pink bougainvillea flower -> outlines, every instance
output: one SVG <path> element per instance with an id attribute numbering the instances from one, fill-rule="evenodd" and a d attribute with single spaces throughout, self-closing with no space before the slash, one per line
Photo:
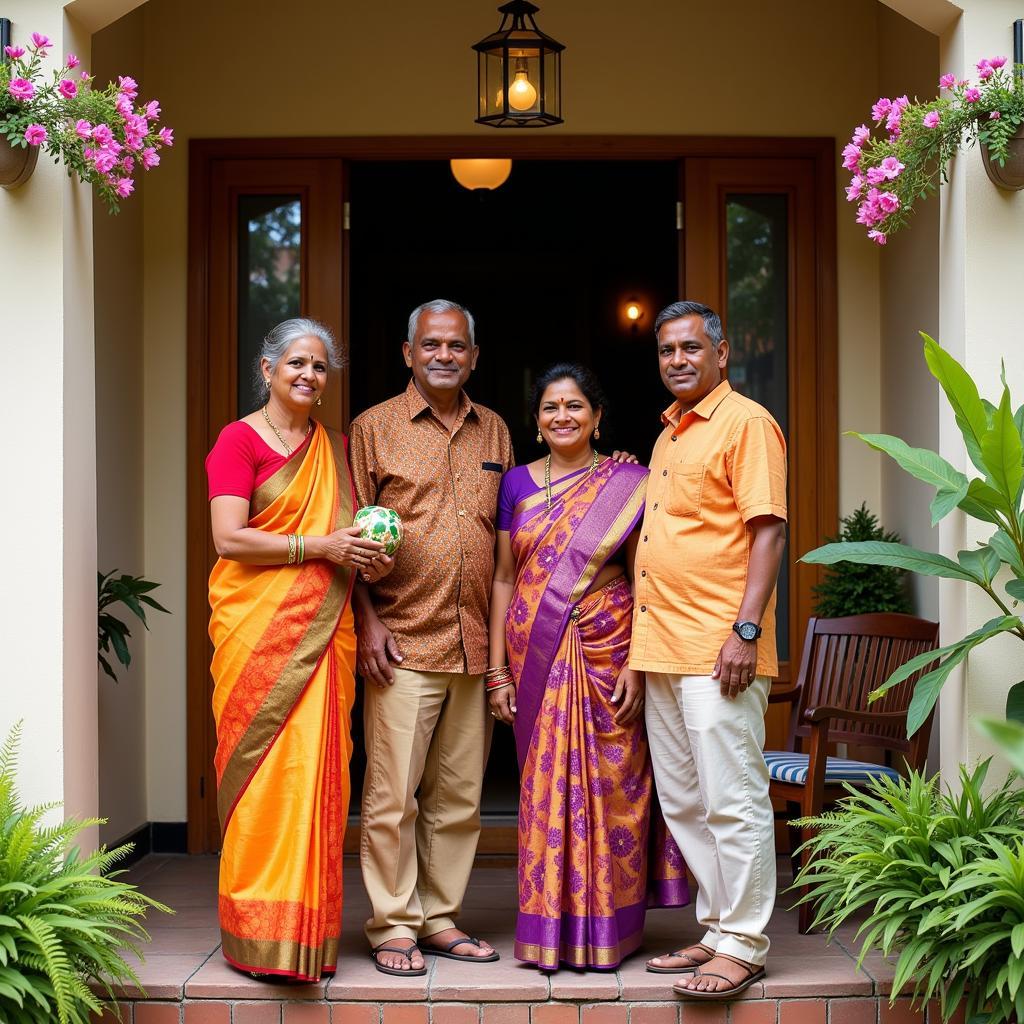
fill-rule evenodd
<path id="1" fill-rule="evenodd" d="M 950 72 L 941 76 L 939 82 L 939 88 L 948 90 L 954 88 L 956 84 L 956 76 Z"/>
<path id="2" fill-rule="evenodd" d="M 145 117 L 131 113 L 125 119 L 125 129 L 126 133 L 145 135 L 148 131 L 148 124 Z"/>
<path id="3" fill-rule="evenodd" d="M 887 180 L 885 172 L 879 167 L 872 167 L 868 168 L 865 176 L 868 183 L 874 185 L 879 184 Z"/>
<path id="4" fill-rule="evenodd" d="M 134 79 L 129 76 L 119 76 L 119 82 L 118 89 L 121 94 L 133 100 L 137 97 L 138 91 L 138 84 Z"/>
<path id="5" fill-rule="evenodd" d="M 923 125 L 928 128 L 934 128 L 938 126 L 940 122 L 940 113 L 936 110 L 932 110 L 925 114 L 922 120 Z"/>
<path id="6" fill-rule="evenodd" d="M 73 53 L 69 53 L 67 56 L 65 65 L 68 70 L 71 70 L 79 66 L 80 62 L 77 56 Z"/>
<path id="7" fill-rule="evenodd" d="M 882 97 L 872 107 L 872 118 L 876 123 L 884 119 L 888 114 L 892 108 L 892 100 Z"/>
<path id="8" fill-rule="evenodd" d="M 158 137 L 163 145 L 171 148 L 174 144 L 173 129 L 164 126 L 158 133 Z"/>
<path id="9" fill-rule="evenodd" d="M 863 124 L 855 128 L 853 134 L 851 141 L 852 144 L 858 147 L 862 147 L 870 136 L 870 130 L 867 125 Z"/>
<path id="10" fill-rule="evenodd" d="M 59 84 L 59 90 L 62 96 L 66 99 L 72 99 L 76 97 L 78 90 L 77 84 L 72 80 L 66 79 L 62 79 Z"/>
<path id="11" fill-rule="evenodd" d="M 9 45 L 4 47 L 5 52 L 11 60 L 18 60 L 26 53 L 25 49 L 19 46 L 11 46 Z"/>
<path id="12" fill-rule="evenodd" d="M 967 89 L 964 94 L 964 98 L 966 102 L 974 103 L 980 101 L 980 91 L 976 88 L 972 87 Z"/>
<path id="13" fill-rule="evenodd" d="M 84 82 L 89 80 L 89 75 L 87 71 L 83 70 L 79 75 L 80 81 Z"/>
<path id="14" fill-rule="evenodd" d="M 8 86 L 8 93 L 15 99 L 23 102 L 32 99 L 35 94 L 35 89 L 31 82 L 23 78 L 17 78 L 11 80 Z"/>
<path id="15" fill-rule="evenodd" d="M 159 165 L 160 158 L 156 150 L 152 147 L 146 147 L 142 152 L 140 156 L 140 161 L 143 167 L 148 170 Z"/>
<path id="16" fill-rule="evenodd" d="M 26 129 L 24 135 L 25 140 L 31 145 L 37 146 L 46 141 L 48 136 L 47 130 L 44 126 L 37 124 L 30 124 Z"/>
<path id="17" fill-rule="evenodd" d="M 141 150 L 143 146 L 144 137 L 133 133 L 126 133 L 125 146 L 128 149 L 134 152 Z"/>
<path id="18" fill-rule="evenodd" d="M 891 180 L 896 178 L 905 169 L 905 165 L 894 156 L 887 156 L 881 162 L 879 167 L 884 173 L 885 178 Z"/>
<path id="19" fill-rule="evenodd" d="M 887 241 L 886 233 L 876 230 L 870 230 L 868 233 L 868 238 L 881 246 L 886 245 Z"/>
<path id="20" fill-rule="evenodd" d="M 127 177 L 118 178 L 115 188 L 117 195 L 122 198 L 126 198 L 131 195 L 134 189 L 134 183 L 132 179 Z"/>
<path id="21" fill-rule="evenodd" d="M 154 121 L 158 120 L 161 112 L 160 106 L 158 100 L 151 100 L 145 106 L 145 118 L 150 121 Z"/>
<path id="22" fill-rule="evenodd" d="M 115 108 L 122 117 L 127 117 L 131 115 L 133 111 L 131 101 L 125 94 L 119 94 L 115 101 Z"/>
<path id="23" fill-rule="evenodd" d="M 860 148 L 852 143 L 848 143 L 844 148 L 842 152 L 843 160 L 843 167 L 848 170 L 855 170 L 859 169 L 862 152 Z"/>
<path id="24" fill-rule="evenodd" d="M 899 209 L 900 205 L 899 197 L 894 192 L 883 192 L 878 197 L 878 203 L 879 207 L 885 214 L 889 214 Z"/>
<path id="25" fill-rule="evenodd" d="M 848 202 L 854 202 L 860 199 L 865 182 L 864 178 L 857 173 L 851 178 L 850 185 L 847 187 L 846 194 Z"/>
<path id="26" fill-rule="evenodd" d="M 992 110 L 989 115 L 989 119 L 993 120 L 997 120 L 1001 118 L 1001 112 L 997 110 Z"/>
<path id="27" fill-rule="evenodd" d="M 125 156 L 119 161 L 119 165 L 124 172 L 130 174 L 134 171 L 135 162 L 133 158 L 129 156 Z"/>
<path id="28" fill-rule="evenodd" d="M 117 163 L 116 158 L 114 154 L 107 151 L 100 151 L 94 154 L 93 161 L 94 166 L 99 173 L 104 174 L 111 172 Z"/>
<path id="29" fill-rule="evenodd" d="M 986 61 L 984 66 L 979 68 L 979 78 L 981 81 L 985 81 L 992 77 L 994 73 L 994 70 Z"/>
<path id="30" fill-rule="evenodd" d="M 92 138 L 92 127 L 88 120 L 80 119 L 75 123 L 75 131 L 79 138 L 83 140 L 87 140 Z"/>
<path id="31" fill-rule="evenodd" d="M 113 138 L 113 134 L 111 128 L 103 122 L 95 126 L 92 130 L 92 138 L 102 147 L 109 145 Z"/>
<path id="32" fill-rule="evenodd" d="M 54 45 L 49 37 L 40 33 L 32 33 L 31 37 L 32 43 L 32 48 L 37 51 L 44 51 Z"/>
<path id="33" fill-rule="evenodd" d="M 1004 66 L 1007 62 L 1007 57 L 1003 56 L 997 56 L 988 59 L 988 64 L 994 69 L 998 69 Z"/>

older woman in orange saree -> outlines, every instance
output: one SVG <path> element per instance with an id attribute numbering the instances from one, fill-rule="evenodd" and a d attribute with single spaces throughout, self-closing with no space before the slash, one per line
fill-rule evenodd
<path id="1" fill-rule="evenodd" d="M 519 816 L 519 908 L 515 940 L 515 957 L 551 971 L 563 963 L 578 968 L 614 968 L 641 943 L 647 906 L 681 906 L 689 899 L 683 858 L 668 833 L 656 802 L 642 713 L 643 679 L 627 669 L 634 599 L 627 571 L 632 561 L 630 541 L 643 514 L 647 469 L 597 456 L 589 440 L 598 435 L 604 397 L 589 370 L 563 363 L 539 378 L 533 411 L 552 454 L 535 466 L 516 467 L 503 478 L 498 517 L 498 549 L 491 617 L 491 667 L 486 676 L 492 714 L 513 725 L 522 779 Z M 543 471 L 543 486 L 532 474 Z"/>
<path id="2" fill-rule="evenodd" d="M 330 333 L 313 321 L 293 319 L 268 334 L 259 366 L 268 398 L 263 409 L 225 428 L 207 461 L 214 539 L 220 556 L 210 577 L 213 702 L 218 744 L 215 759 L 222 841 L 219 888 L 219 910 L 224 957 L 234 966 L 254 974 L 313 981 L 336 967 L 342 903 L 342 845 L 349 801 L 350 713 L 354 697 L 355 642 L 350 597 L 355 571 L 375 579 L 390 565 L 377 544 L 362 540 L 353 524 L 354 496 L 343 439 L 308 416 L 326 385 L 328 368 L 337 358 Z"/>

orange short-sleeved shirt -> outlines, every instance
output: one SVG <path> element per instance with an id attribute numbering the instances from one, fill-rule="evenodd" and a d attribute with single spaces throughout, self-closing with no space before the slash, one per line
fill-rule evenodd
<path id="1" fill-rule="evenodd" d="M 656 443 L 652 458 L 645 513 L 635 567 L 635 602 L 630 667 L 637 670 L 700 675 L 710 674 L 735 621 L 745 591 L 751 530 L 746 523 L 763 514 L 787 519 L 786 442 L 778 425 L 764 407 L 734 392 L 725 380 L 689 412 L 681 415 L 677 402 L 662 415 L 666 427 Z M 775 628 L 775 596 L 774 592 L 761 622 L 763 633 L 758 643 L 757 675 L 776 676 L 778 671 Z"/>

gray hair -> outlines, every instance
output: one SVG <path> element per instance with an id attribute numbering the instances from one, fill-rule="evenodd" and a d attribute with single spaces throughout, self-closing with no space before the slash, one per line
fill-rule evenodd
<path id="1" fill-rule="evenodd" d="M 687 300 L 682 300 L 670 304 L 657 315 L 654 326 L 655 337 L 657 338 L 661 327 L 667 322 L 687 316 L 698 316 L 702 318 L 705 332 L 714 347 L 718 346 L 724 338 L 720 316 L 709 307 L 699 302 Z"/>
<path id="2" fill-rule="evenodd" d="M 418 320 L 423 313 L 446 313 L 453 312 L 462 314 L 467 322 L 470 345 L 475 347 L 475 321 L 471 312 L 465 307 L 453 301 L 442 299 L 435 299 L 417 306 L 410 315 L 408 323 L 406 339 L 411 345 L 418 326 Z"/>
<path id="3" fill-rule="evenodd" d="M 265 387 L 262 365 L 264 358 L 270 365 L 270 372 L 273 374 L 283 356 L 296 341 L 304 337 L 316 337 L 322 342 L 327 352 L 329 366 L 336 371 L 344 367 L 344 358 L 340 347 L 329 328 L 314 319 L 306 318 L 293 318 L 281 322 L 272 328 L 264 338 L 254 369 L 254 380 L 255 394 L 260 395 Z"/>

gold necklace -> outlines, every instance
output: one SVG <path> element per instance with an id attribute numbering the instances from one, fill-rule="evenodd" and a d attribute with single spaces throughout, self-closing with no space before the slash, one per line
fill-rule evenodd
<path id="1" fill-rule="evenodd" d="M 268 407 L 264 406 L 262 410 L 263 415 L 267 423 L 274 432 L 287 453 L 289 457 L 293 452 L 293 448 L 287 443 L 278 427 L 272 421 L 269 416 Z M 312 427 L 311 422 L 307 422 L 306 436 L 308 436 Z"/>
<path id="2" fill-rule="evenodd" d="M 551 475 L 551 455 L 549 454 L 545 460 L 545 484 L 546 506 L 547 510 L 551 510 L 552 504 Z M 591 464 L 585 475 L 584 479 L 591 474 L 598 465 L 599 456 L 595 450 Z"/>

